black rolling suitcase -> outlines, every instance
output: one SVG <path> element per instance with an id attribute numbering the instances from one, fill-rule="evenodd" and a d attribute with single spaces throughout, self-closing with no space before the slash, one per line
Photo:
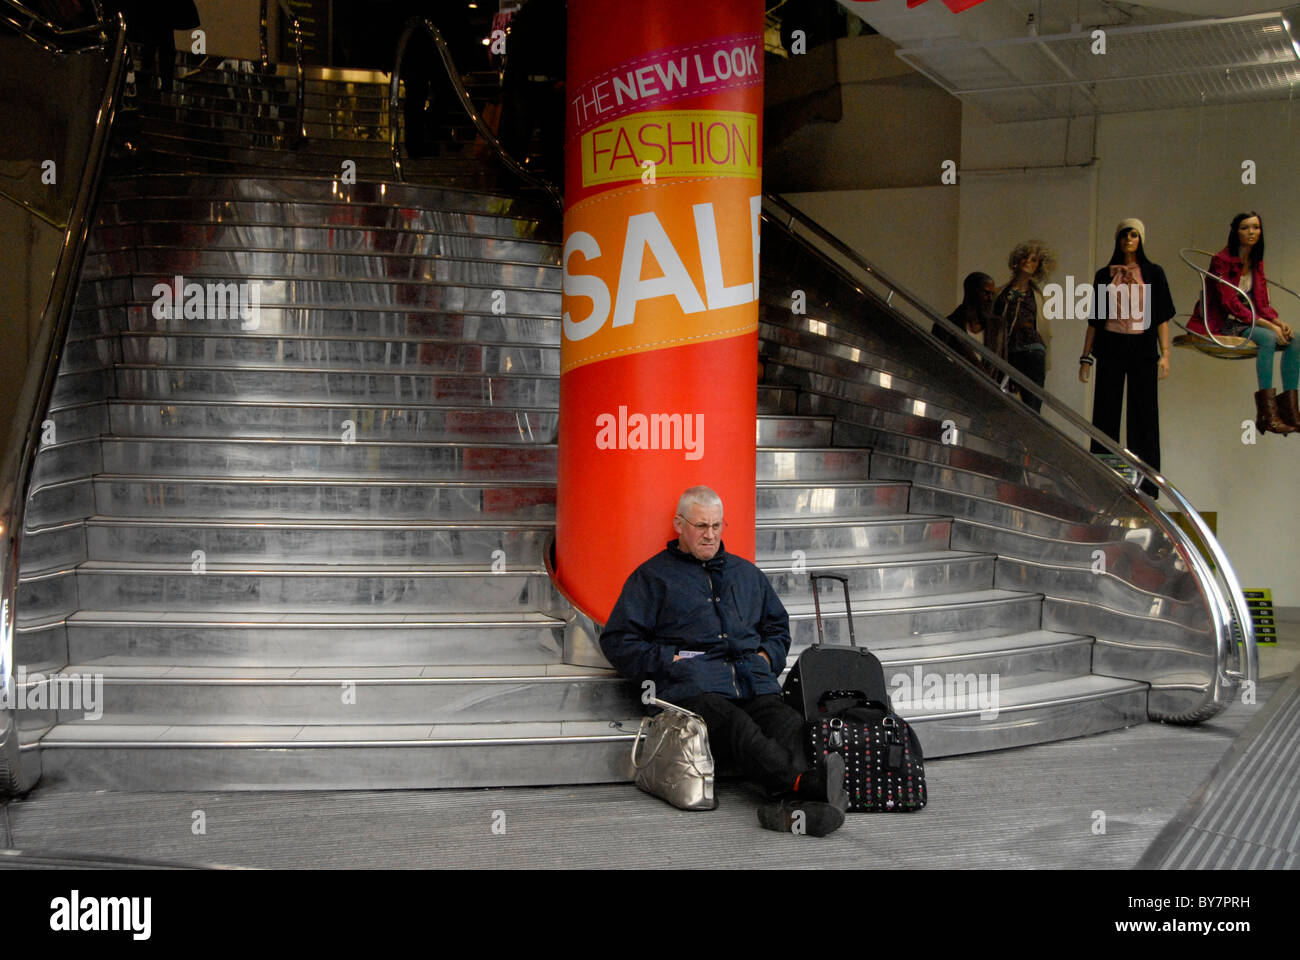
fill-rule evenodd
<path id="1" fill-rule="evenodd" d="M 812 576 L 819 642 L 804 652 L 789 673 L 782 689 L 786 704 L 803 713 L 807 725 L 807 744 L 814 763 L 832 751 L 843 756 L 850 812 L 909 812 L 922 809 L 928 801 L 921 746 L 910 726 L 893 712 L 880 661 L 864 648 L 857 648 L 846 577 L 824 574 Z M 850 640 L 850 648 L 826 647 L 817 586 L 817 579 L 839 580 L 844 590 Z"/>
<path id="2" fill-rule="evenodd" d="M 857 647 L 849 598 L 847 577 L 831 574 L 814 574 L 811 578 L 817 620 L 818 642 L 803 652 L 789 672 L 783 685 L 783 701 L 801 713 L 807 722 L 831 715 L 838 709 L 857 705 L 862 701 L 879 703 L 889 708 L 890 700 L 880 661 L 864 647 Z M 848 648 L 826 645 L 818 589 L 818 580 L 837 580 L 843 586 L 850 642 Z"/>

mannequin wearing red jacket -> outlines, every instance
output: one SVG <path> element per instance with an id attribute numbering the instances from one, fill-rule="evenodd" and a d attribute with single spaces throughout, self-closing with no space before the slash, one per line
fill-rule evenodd
<path id="1" fill-rule="evenodd" d="M 1259 431 L 1287 434 L 1300 430 L 1300 406 L 1297 402 L 1297 388 L 1300 384 L 1300 342 L 1270 303 L 1264 269 L 1264 232 L 1259 214 L 1251 211 L 1239 214 L 1232 220 L 1227 246 L 1214 257 L 1209 268 L 1211 273 L 1246 291 L 1250 303 L 1236 290 L 1226 284 L 1211 282 L 1207 285 L 1205 319 L 1207 327 L 1216 334 L 1247 336 L 1258 344 L 1257 365 L 1257 427 Z M 1282 352 L 1281 366 L 1283 393 L 1278 396 L 1273 387 L 1274 355 Z M 1255 331 L 1249 332 L 1252 318 L 1251 303 L 1254 307 Z"/>

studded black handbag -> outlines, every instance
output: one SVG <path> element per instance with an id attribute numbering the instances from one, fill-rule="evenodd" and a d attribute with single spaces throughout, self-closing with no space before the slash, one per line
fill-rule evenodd
<path id="1" fill-rule="evenodd" d="M 852 707 L 839 714 L 812 721 L 807 726 L 811 758 L 816 762 L 831 752 L 839 753 L 844 760 L 849 812 L 912 812 L 924 808 L 928 800 L 921 747 L 911 727 L 889 709 L 876 702 L 863 706 Z"/>

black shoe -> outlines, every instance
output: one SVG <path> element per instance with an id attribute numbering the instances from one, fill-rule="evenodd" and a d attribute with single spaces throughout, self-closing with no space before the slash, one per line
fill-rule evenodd
<path id="1" fill-rule="evenodd" d="M 760 825 L 764 828 L 773 831 L 820 837 L 833 833 L 843 824 L 845 817 L 844 810 L 824 802 L 787 799 L 777 803 L 766 804 L 758 808 L 757 814 Z"/>
<path id="2" fill-rule="evenodd" d="M 848 801 L 845 779 L 845 764 L 841 755 L 832 751 L 826 757 L 821 766 L 805 772 L 798 777 L 795 793 L 797 800 L 828 803 L 843 812 L 847 811 Z"/>

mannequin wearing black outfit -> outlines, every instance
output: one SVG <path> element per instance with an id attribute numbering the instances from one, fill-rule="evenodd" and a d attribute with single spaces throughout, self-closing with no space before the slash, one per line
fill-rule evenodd
<path id="1" fill-rule="evenodd" d="M 1157 380 L 1168 376 L 1170 347 L 1168 322 L 1176 313 L 1163 268 L 1147 259 L 1143 246 L 1145 229 L 1140 220 L 1126 219 L 1117 226 L 1114 251 L 1108 265 L 1097 271 L 1094 280 L 1094 304 L 1080 361 L 1080 380 L 1086 383 L 1095 357 L 1097 376 L 1094 395 L 1093 426 L 1119 442 L 1119 424 L 1127 380 L 1126 448 L 1153 467 L 1161 468 Z M 1134 275 L 1149 288 L 1150 301 L 1118 317 L 1106 317 L 1109 285 L 1127 284 Z M 1154 497 L 1158 492 L 1153 483 L 1143 482 L 1142 491 Z M 1094 441 L 1092 453 L 1108 452 Z"/>

